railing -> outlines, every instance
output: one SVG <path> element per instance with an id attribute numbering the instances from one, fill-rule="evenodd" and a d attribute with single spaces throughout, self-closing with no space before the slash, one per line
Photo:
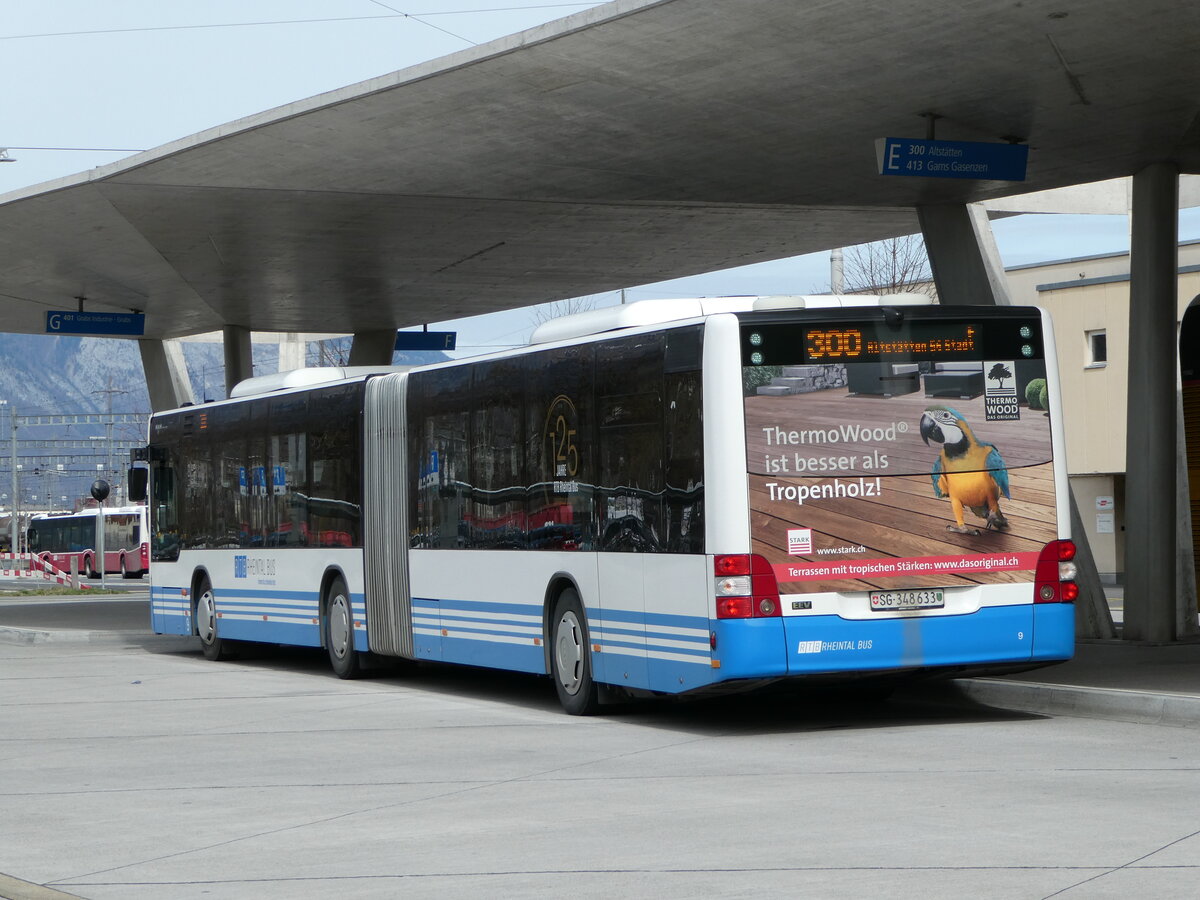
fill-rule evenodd
<path id="1" fill-rule="evenodd" d="M 21 577 L 37 578 L 44 581 L 67 585 L 77 589 L 89 589 L 90 585 L 80 582 L 78 571 L 66 572 L 57 568 L 34 554 L 28 553 L 6 553 L 0 553 L 0 577 L 6 578 Z"/>

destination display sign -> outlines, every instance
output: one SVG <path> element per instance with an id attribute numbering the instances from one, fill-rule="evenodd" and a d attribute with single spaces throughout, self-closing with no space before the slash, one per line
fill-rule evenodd
<path id="1" fill-rule="evenodd" d="M 46 311 L 46 321 L 45 330 L 47 334 L 106 336 L 143 336 L 145 332 L 145 315 L 140 313 L 61 311 Z"/>
<path id="2" fill-rule="evenodd" d="M 1025 181 L 1029 146 L 1021 144 L 910 139 L 889 137 L 876 140 L 878 170 L 880 175 L 987 180 Z"/>
<path id="3" fill-rule="evenodd" d="M 394 349 L 400 351 L 440 351 L 456 349 L 456 343 L 457 333 L 450 331 L 433 331 L 411 332 L 397 332 Z"/>
<path id="4" fill-rule="evenodd" d="M 742 358 L 744 366 L 879 362 L 903 362 L 1038 358 L 1042 356 L 1040 324 L 1032 318 L 1026 321 L 1018 320 L 971 322 L 952 320 L 911 320 L 897 330 L 879 322 L 846 322 L 834 325 L 809 326 L 803 323 L 779 323 L 763 328 L 747 325 L 742 327 Z"/>

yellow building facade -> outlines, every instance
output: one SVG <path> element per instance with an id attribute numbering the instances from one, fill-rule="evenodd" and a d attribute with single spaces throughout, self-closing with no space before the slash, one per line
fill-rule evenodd
<path id="1" fill-rule="evenodd" d="M 1129 359 L 1129 254 L 1123 253 L 1076 258 L 1007 269 L 1013 304 L 1041 306 L 1049 310 L 1053 321 L 1058 353 L 1069 471 L 1075 496 L 1101 579 L 1118 582 L 1124 570 L 1124 484 L 1129 365 L 1138 363 Z M 1178 319 L 1200 295 L 1200 240 L 1179 245 Z"/>

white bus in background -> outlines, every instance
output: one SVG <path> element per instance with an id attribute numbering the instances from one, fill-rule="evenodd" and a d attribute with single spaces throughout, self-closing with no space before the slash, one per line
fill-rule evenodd
<path id="1" fill-rule="evenodd" d="M 913 297 L 815 297 L 647 301 L 551 321 L 521 350 L 401 371 L 307 370 L 245 381 L 229 400 L 154 415 L 142 459 L 149 461 L 153 627 L 159 633 L 198 634 L 210 659 L 231 655 L 245 641 L 325 647 L 338 676 L 354 676 L 364 652 L 549 675 L 567 712 L 590 713 L 610 695 L 695 694 L 794 679 L 890 683 L 897 678 L 1022 670 L 1072 656 L 1075 590 L 1053 338 L 1048 317 L 1037 308 L 913 305 Z"/>

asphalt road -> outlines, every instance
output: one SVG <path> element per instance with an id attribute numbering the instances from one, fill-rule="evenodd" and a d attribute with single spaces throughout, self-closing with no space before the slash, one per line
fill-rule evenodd
<path id="1" fill-rule="evenodd" d="M 144 632 L 151 635 L 148 591 L 141 591 L 135 596 L 107 597 L 95 599 L 83 596 L 57 598 L 17 597 L 0 598 L 0 627 L 76 631 Z"/>
<path id="2" fill-rule="evenodd" d="M 0 895 L 19 896 L 20 880 L 95 900 L 161 898 L 619 897 L 1025 898 L 1192 897 L 1200 870 L 1199 742 L 1194 729 L 1012 712 L 936 695 L 904 695 L 883 704 L 861 706 L 820 694 L 770 693 L 698 703 L 641 705 L 586 719 L 564 716 L 546 679 L 434 665 L 350 682 L 333 679 L 320 651 L 274 650 L 232 662 L 206 662 L 190 640 L 124 635 L 118 640 L 0 643 L 0 874 Z"/>

